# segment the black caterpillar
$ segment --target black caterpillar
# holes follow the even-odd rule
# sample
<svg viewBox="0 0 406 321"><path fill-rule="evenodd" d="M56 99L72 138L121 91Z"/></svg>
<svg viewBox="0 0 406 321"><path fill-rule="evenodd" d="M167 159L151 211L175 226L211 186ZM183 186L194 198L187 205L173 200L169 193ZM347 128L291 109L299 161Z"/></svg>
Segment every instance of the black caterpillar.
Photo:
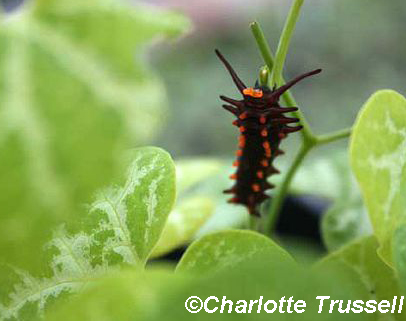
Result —
<svg viewBox="0 0 406 321"><path fill-rule="evenodd" d="M229 177L236 181L235 185L223 193L235 194L228 202L232 203L241 204L247 207L251 215L260 216L257 206L270 197L263 192L275 186L267 182L268 177L279 172L273 165L274 158L284 153L279 148L280 143L288 134L303 129L300 125L292 127L286 125L290 123L297 123L299 119L284 116L284 113L298 111L298 107L280 107L279 102L280 96L291 87L306 77L320 73L321 68L301 75L280 87L271 89L267 86L256 84L254 88L247 88L227 61L219 51L214 50L229 72L236 86L243 96L243 100L235 100L221 95L220 99L232 105L223 105L223 107L238 118L232 123L238 127L240 132L239 141L239 148L237 152L237 159L233 164L238 170Z"/></svg>

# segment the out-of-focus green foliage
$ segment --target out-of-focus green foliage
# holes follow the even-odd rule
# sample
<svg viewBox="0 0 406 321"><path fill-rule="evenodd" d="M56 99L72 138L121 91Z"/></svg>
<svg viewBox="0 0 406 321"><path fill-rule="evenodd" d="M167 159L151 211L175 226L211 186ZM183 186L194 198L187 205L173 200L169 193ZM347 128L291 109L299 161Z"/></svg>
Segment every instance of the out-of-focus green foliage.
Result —
<svg viewBox="0 0 406 321"><path fill-rule="evenodd" d="M223 162L217 159L211 158L212 159L204 158L195 158L191 159L187 159L176 161L177 179L177 189L179 193L187 192L198 184L216 174L219 174L223 168Z"/></svg>
<svg viewBox="0 0 406 321"><path fill-rule="evenodd" d="M359 190L349 166L348 154L342 150L336 152L331 151L329 155L313 157L300 168L292 185L292 191L299 194L309 194L326 197L334 202L323 216L322 221L321 230L324 243L330 252L335 250L349 242L364 235L371 233L371 227Z"/></svg>
<svg viewBox="0 0 406 321"><path fill-rule="evenodd" d="M161 256L181 246L186 244L193 239L197 232L201 227L210 217L214 211L215 205L213 201L210 198L197 196L188 198L182 201L171 211L160 239L151 255L153 257Z"/></svg>
<svg viewBox="0 0 406 321"><path fill-rule="evenodd" d="M324 244L329 251L333 251L353 240L371 233L371 227L367 213L364 206L360 192L350 168L347 150L341 149L335 150L330 150L328 154L314 153L317 155L310 155L309 157L298 170L290 187L290 193L294 195L311 195L324 198L332 201L332 204L324 214L322 219L321 232ZM278 186L283 179L284 174L287 169L286 162L282 158L278 163L282 174L272 178L272 182Z"/></svg>
<svg viewBox="0 0 406 321"><path fill-rule="evenodd" d="M123 147L140 143L153 136L164 116L165 94L162 84L150 71L142 57L146 45L158 36L177 36L189 25L183 16L144 6L133 6L120 1L99 0L87 1L42 0L38 1L27 1L21 10L8 15L1 14L0 29L0 219L0 252L3 259L24 266L33 266L39 261L38 250L51 233L52 226L65 220L72 222L79 216L81 203L86 202L95 189L106 184L120 169L118 160Z"/></svg>
<svg viewBox="0 0 406 321"><path fill-rule="evenodd" d="M163 270L141 273L137 270L131 270L127 269L119 272L114 272L97 281L85 292L68 303L62 303L44 319L49 320L57 320L61 321L71 319L87 321L137 320L147 320L160 314L161 304L167 299L172 298L183 288L182 284L187 282L188 278Z"/></svg>
<svg viewBox="0 0 406 321"><path fill-rule="evenodd" d="M51 258L48 269L36 274L9 266L0 265L0 320L32 321L45 315L45 320L135 320L233 319L323 321L342 321L343 315L337 311L318 313L318 295L329 295L334 300L391 300L405 291L406 268L403 171L406 105L403 97L392 91L379 91L365 105L356 124L351 149L351 162L373 225L375 235L358 239L370 231L361 198L343 154L333 154L316 161L311 159L299 172L290 191L297 194L313 194L335 200L322 222L323 239L331 253L311 270L294 262L288 253L271 239L253 231L231 230L213 233L217 230L242 225L248 221L244 207L226 204L222 191L230 185L226 173L232 167L214 159L197 159L178 162L176 183L174 163L168 153L153 147L131 150L124 163L127 167L126 177L121 178L121 158L124 147L142 142L154 136L164 116L165 93L158 79L148 70L140 56L145 45L157 35L176 36L188 24L182 16L157 10L151 7L125 5L116 0L38 0L29 3L17 14L1 17L0 30L0 131L0 253L6 261L29 267L41 258L40 244L54 231L48 246ZM202 41L194 49L198 54L176 54L184 69L181 73L175 64L167 63L166 70L177 70L170 87L176 106L168 123L176 134L164 133L184 154L190 152L186 145L198 146L199 153L231 149L220 110L207 97L209 83L219 94L225 71L216 64L214 69L204 67L213 64L202 49ZM208 314L203 311L192 316L185 308L185 300L192 295L240 300L293 298L307 301L306 313L294 313ZM174 272L172 267L153 271L143 271L148 258L162 255L194 239L199 238L187 249ZM332 101L332 95L315 87L316 99L303 101L305 113L321 115L314 102ZM347 321L387 321L387 315L350 312L344 316ZM324 128L338 112L349 119L351 115L333 105L322 109L335 111L316 127ZM89 196L95 189L100 190L91 204L78 211L78 205L89 202ZM243 54L238 54L237 70L248 68ZM239 48L233 35L227 49L235 54ZM330 37L332 52L342 45L337 37ZM319 34L315 32L312 39L305 37L306 45L316 45ZM379 5L371 5L367 15L380 13ZM335 91L345 101L351 101L338 86ZM344 61L338 60L331 74L336 75ZM308 57L305 64L329 64ZM198 145L188 133L191 128L202 143ZM80 213L85 223L69 229L73 222L79 222ZM389 316L392 320L402 321L405 314ZM52 229L65 218L67 227ZM176 184L180 193L174 207ZM315 14L316 24L326 18ZM217 137L214 146L206 137ZM108 188L98 189L112 181L116 182ZM391 26L385 25L381 28L387 33ZM191 99L193 91L199 95Z"/></svg>
<svg viewBox="0 0 406 321"><path fill-rule="evenodd" d="M328 313L328 307L325 306L322 313L317 313L319 306L316 296L334 293L334 299L354 300L359 298L360 292L346 279L345 275L321 273L316 274L293 266L290 262L279 262L275 256L264 254L249 262L245 261L236 266L230 266L221 272L207 273L193 278L184 274L152 271L145 273L123 271L99 280L89 289L71 301L59 306L48 314L45 320L56 320L61 321L73 319L80 321L95 321L101 318L106 321L135 319L140 320L184 320L188 319L199 320L205 320L209 317L214 320L267 320L288 321L297 320L306 321L315 320L332 321L342 320L343 315L336 310L332 313ZM285 303L283 309L286 313L281 313L277 310L272 314L265 313L264 308L257 314L258 302L253 305L251 313L228 313L229 305L225 305L225 310L220 314L221 300L225 297L234 302L233 310L238 300L259 300L262 295L264 304L267 300L279 301L283 296L287 299L292 296L296 300L306 300L306 307L303 313L287 313L287 304ZM204 300L211 296L216 296L220 302L210 301L208 305L210 309L219 308L216 312L209 314L203 310L195 314L189 313L185 308L185 301L191 296L197 296ZM359 321L374 320L367 314L345 313L346 320L355 320ZM267 308L271 309L274 305L270 304ZM103 306L99 307L101 301Z"/></svg>
<svg viewBox="0 0 406 321"><path fill-rule="evenodd" d="M406 295L406 241L405 243L406 237L406 225L402 223L395 232L393 237L392 246L393 260L394 264L400 284L401 289L403 295Z"/></svg>
<svg viewBox="0 0 406 321"><path fill-rule="evenodd" d="M392 241L393 235L398 226L406 221L406 172L405 168L406 160L406 99L401 95L391 90L383 90L377 92L366 102L361 111L356 122L351 143L351 164L361 188L364 200L377 238L380 244L379 253L388 264L392 264Z"/></svg>
<svg viewBox="0 0 406 321"><path fill-rule="evenodd" d="M260 234L251 231L237 230L230 230L207 235L195 242L187 249L177 267L177 272L185 272L192 273L199 275L238 266L240 264L251 260L256 261L260 258L267 255L278 262L290 261L292 260L288 253L268 238Z"/></svg>
<svg viewBox="0 0 406 321"><path fill-rule="evenodd" d="M41 315L49 304L64 297L65 293L77 292L102 274L121 264L131 265L142 268L161 234L169 212L172 208L175 197L175 168L170 156L159 148L147 147L133 150L127 156L129 165L126 180L120 184L100 191L95 200L90 206L85 219L86 223L83 230L75 234L69 234L62 228L54 232L53 239L47 244L53 255L49 263L52 273L51 277L41 278L35 277L25 271L13 269L19 280L11 287L10 294L5 292L0 302L0 320L14 318L21 320L30 320L36 316Z"/></svg>
<svg viewBox="0 0 406 321"><path fill-rule="evenodd" d="M219 200L217 187L212 185L213 178L223 174L224 166L220 160L200 158L190 159L180 160L176 162L176 172L177 202L175 207L170 214L166 225L161 237L152 254L153 257L161 256L191 241L202 227L212 216L219 204ZM213 190L211 194L201 186L206 184Z"/></svg>
<svg viewBox="0 0 406 321"><path fill-rule="evenodd" d="M328 256L319 264L317 265L317 269L322 270L331 270L347 278L347 282L352 283L355 288L359 289L360 293L358 299L363 301L374 300L379 301L384 300L393 301L394 296L400 297L399 284L393 269L386 265L377 254L377 249L379 245L375 237L369 236L348 245ZM371 320L387 320L387 315L378 313L371 317ZM393 320L404 320L405 311L401 314L392 314Z"/></svg>

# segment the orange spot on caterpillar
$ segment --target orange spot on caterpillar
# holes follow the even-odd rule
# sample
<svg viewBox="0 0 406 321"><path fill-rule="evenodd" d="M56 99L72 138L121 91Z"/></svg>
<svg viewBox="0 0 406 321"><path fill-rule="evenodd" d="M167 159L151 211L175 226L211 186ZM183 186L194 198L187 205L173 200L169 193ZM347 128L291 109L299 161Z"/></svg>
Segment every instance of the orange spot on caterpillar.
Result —
<svg viewBox="0 0 406 321"><path fill-rule="evenodd" d="M232 165L234 167L238 167L239 166L239 162L238 161L234 161Z"/></svg>
<svg viewBox="0 0 406 321"><path fill-rule="evenodd" d="M252 184L252 186L251 186L253 191L255 192L259 192L260 190L260 185L258 184Z"/></svg>
<svg viewBox="0 0 406 321"><path fill-rule="evenodd" d="M263 93L261 89L247 88L246 87L243 91L243 94L247 96L250 96L255 98L259 98L263 97Z"/></svg>
<svg viewBox="0 0 406 321"><path fill-rule="evenodd" d="M248 113L246 112L242 112L244 113L240 114L239 118L242 120L247 118L248 117Z"/></svg>
<svg viewBox="0 0 406 321"><path fill-rule="evenodd" d="M238 203L239 201L240 200L236 197L234 197L230 199L226 202L231 203Z"/></svg>
<svg viewBox="0 0 406 321"><path fill-rule="evenodd" d="M259 120L259 121L261 124L265 124L266 122L266 117L265 116L261 116Z"/></svg>
<svg viewBox="0 0 406 321"><path fill-rule="evenodd" d="M235 126L238 126L238 120L235 120L231 123Z"/></svg>
<svg viewBox="0 0 406 321"><path fill-rule="evenodd" d="M244 126L240 126L240 131L241 133L246 131L246 128Z"/></svg>
<svg viewBox="0 0 406 321"><path fill-rule="evenodd" d="M245 144L246 140L244 135L240 135L239 138L239 147L242 148L246 145Z"/></svg>
<svg viewBox="0 0 406 321"><path fill-rule="evenodd" d="M235 173L229 176L230 179L234 180L238 177L237 176Z"/></svg>
<svg viewBox="0 0 406 321"><path fill-rule="evenodd" d="M269 149L268 148L265 152L265 156L268 158L272 157L271 156L271 150Z"/></svg>
<svg viewBox="0 0 406 321"><path fill-rule="evenodd" d="M263 129L261 132L261 136L264 137L265 137L269 134L268 133L267 129Z"/></svg>
<svg viewBox="0 0 406 321"><path fill-rule="evenodd" d="M262 145L265 150L270 149L270 145L268 141L265 141Z"/></svg>
<svg viewBox="0 0 406 321"><path fill-rule="evenodd" d="M257 171L257 173L256 174L259 179L263 179L264 175L265 174L261 171Z"/></svg>
<svg viewBox="0 0 406 321"><path fill-rule="evenodd" d="M240 149L238 149L236 153L237 156L240 157L243 155L243 151Z"/></svg>
<svg viewBox="0 0 406 321"><path fill-rule="evenodd" d="M261 165L264 167L268 167L268 164L269 166L268 160L264 159L261 161Z"/></svg>

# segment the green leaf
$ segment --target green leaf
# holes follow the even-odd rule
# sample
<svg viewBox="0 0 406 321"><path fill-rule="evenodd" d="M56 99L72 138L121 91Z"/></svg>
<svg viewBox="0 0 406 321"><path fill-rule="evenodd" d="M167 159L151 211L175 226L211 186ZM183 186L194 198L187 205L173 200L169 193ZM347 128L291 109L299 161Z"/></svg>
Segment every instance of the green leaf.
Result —
<svg viewBox="0 0 406 321"><path fill-rule="evenodd" d="M118 165L119 153L129 144L139 144L150 138L164 119L163 113L166 99L162 83L151 73L142 56L146 45L158 36L176 36L189 24L181 15L155 9L151 6L135 6L118 1L43 0L39 1L27 1L22 10L10 16L2 16L0 23L0 138L0 255L11 262L31 266L39 261L37 250L50 236L51 226L66 220L74 221L80 216L79 205L88 200L94 191L109 182L119 169Z"/></svg>
<svg viewBox="0 0 406 321"><path fill-rule="evenodd" d="M358 289L360 293L357 299L365 301L370 300L376 300L377 302L384 300L393 301L394 295L400 298L400 294L396 276L391 268L383 262L377 254L378 242L374 236L369 236L350 244L331 254L318 264L316 269L333 271L338 275L343 276L354 289ZM375 320L387 320L387 315L378 313ZM392 314L393 320L403 320L403 314Z"/></svg>
<svg viewBox="0 0 406 321"><path fill-rule="evenodd" d="M7 319L13 317L22 320L32 320L33 316L43 314L45 309L54 301L58 301L65 294L78 292L103 274L122 262L137 266L144 264L151 250L157 242L174 201L175 195L175 171L173 162L167 153L158 148L146 147L133 150L127 155L129 163L126 180L121 186L111 187L99 192L99 196L90 207L85 219L87 224L84 231L69 235L62 227L54 232L53 239L46 245L52 255L49 264L52 275L48 277L36 277L25 271L14 269L17 279L5 299L0 301L0 320ZM28 318L24 317L28 310L30 314Z"/></svg>
<svg viewBox="0 0 406 321"><path fill-rule="evenodd" d="M292 260L289 254L270 239L258 233L245 230L228 230L207 235L196 241L187 249L177 267L176 272L188 272L197 274L213 272L232 267L237 267L242 263L264 256L268 256L274 260L283 262Z"/></svg>
<svg viewBox="0 0 406 321"><path fill-rule="evenodd" d="M101 278L92 286L78 296L67 302L62 302L48 314L45 320L50 321L56 320L61 321L69 320L84 321L149 320L186 320L191 318L195 320L207 320L209 314L203 310L198 313L191 315L185 308L185 301L191 296L198 296L203 301L212 296L216 296L220 302L212 301L208 304L209 308L219 307L216 313L210 314L210 319L216 320L254 320L301 321L313 321L317 320L330 321L342 320L343 316L336 310L332 313L328 313L328 308L324 307L323 313L317 313L319 302L315 297L319 295L331 295L335 299L355 300L360 298L360 292L356 289L346 280L335 274L317 273L302 269L288 261L272 261L271 265L267 264L273 259L264 252L264 256L257 256L251 260L239 263L238 268L228 268L213 274L185 275L181 273L170 273L163 271L147 271L143 273L128 271L123 271ZM281 313L277 310L272 314L265 313L263 306L261 312L257 314L258 301L262 295L264 305L267 300L279 301L283 297L287 298L292 297L296 300L305 300L306 308L304 313L287 313L287 303L283 309L285 313ZM244 300L249 304L251 300L256 300L251 313L239 314L234 311L227 313L230 306L226 305L224 313L220 313L221 302L224 296L233 302L233 309L237 306L237 301ZM345 315L345 321L371 321L371 316L365 313L356 314L351 312Z"/></svg>
<svg viewBox="0 0 406 321"><path fill-rule="evenodd" d="M160 314L160 302L166 301L165 299L176 295L176 289L181 288L187 283L187 279L163 269L141 273L137 270L131 270L127 269L109 274L97 280L83 293L67 302L61 302L47 314L45 320L49 321L56 320L60 321L65 320L92 321L143 320L149 320ZM184 309L184 305L178 307Z"/></svg>
<svg viewBox="0 0 406 321"><path fill-rule="evenodd" d="M151 147L134 149L129 156L131 163L128 170L126 182L120 186L107 189L101 192L90 207L91 218L90 225L92 233L100 236L100 247L103 251L101 256L105 259L114 254L119 255L124 262L132 264L144 264L160 237L169 214L172 209L176 197L175 172L175 166L169 154L159 148Z"/></svg>
<svg viewBox="0 0 406 321"><path fill-rule="evenodd" d="M214 203L210 198L204 197L192 197L181 201L179 205L175 207L169 216L161 236L150 257L156 257L161 256L179 247L188 243L212 214L214 209Z"/></svg>
<svg viewBox="0 0 406 321"><path fill-rule="evenodd" d="M362 108L355 125L350 147L351 165L362 191L363 197L368 210L375 234L380 244L379 253L388 264L392 263L391 243L395 229L406 219L406 172L406 98L392 90L381 90L372 95Z"/></svg>
<svg viewBox="0 0 406 321"><path fill-rule="evenodd" d="M406 225L402 224L394 233L393 246L393 260L395 268L397 272L398 280L399 280L403 295L406 295L406 241L405 243L406 237Z"/></svg>
<svg viewBox="0 0 406 321"><path fill-rule="evenodd" d="M322 225L321 225L323 241L330 252L334 251L351 242L369 233L371 229L368 217L364 207L361 201L357 200L350 202L343 200L338 200L332 207L327 210L322 219Z"/></svg>
<svg viewBox="0 0 406 321"><path fill-rule="evenodd" d="M36 277L25 271L20 269L16 269L1 271L9 278L13 277L14 283L0 303L0 320L16 319L21 321L25 320L30 321L43 314L50 303L69 293L79 292L86 284L96 278L105 271L105 267L100 266L92 267L90 257L90 250L93 239L85 233L79 233L72 236L68 235L62 228L54 232L53 238L47 245L48 248L52 248L55 254L50 262L50 268L52 272L52 276L48 277Z"/></svg>
<svg viewBox="0 0 406 321"><path fill-rule="evenodd" d="M187 159L176 161L177 181L177 185L178 193L180 194L186 191L197 184L202 182L213 176L214 174L218 174L223 168L223 163L219 160L207 158L196 158L194 159Z"/></svg>
<svg viewBox="0 0 406 321"><path fill-rule="evenodd" d="M101 279L93 286L69 302L61 304L48 314L45 320L50 321L56 320L60 321L71 320L83 321L148 320L186 320L190 317L194 320L207 320L209 315L212 320L254 320L301 321L312 321L316 320L331 321L341 320L343 316L336 310L332 313L328 313L328 309L325 305L322 314L317 313L319 301L315 297L321 295L334 294L333 299L355 300L359 298L358 293L353 291L348 283L340 283L341 279L323 273L317 274L295 268L290 264L274 264L274 270L269 270L268 266L256 261L240 265L238 269L227 269L222 272L211 276L203 275L196 277L188 277L179 273L174 274L162 271L147 271L141 274L130 271L122 271ZM278 301L283 297L306 301L305 313L294 313L291 305L291 313L287 313L287 303L283 306L284 314L276 310L273 314L265 313L263 306L268 299ZM219 307L215 313L209 314L203 310L198 313L191 315L185 308L185 301L192 296L198 296L203 301L212 296L216 296L220 302L212 301L208 304L209 308ZM221 303L224 296L228 300L232 300L234 309L238 305L236 301L243 300L247 301L247 311L250 300L257 300L252 309L251 313L239 314L234 310L228 313L229 306L227 304L224 312L220 313ZM371 317L367 313L359 314L351 313L345 315L345 320L370 321ZM257 313L258 301L262 295L263 303L261 311Z"/></svg>

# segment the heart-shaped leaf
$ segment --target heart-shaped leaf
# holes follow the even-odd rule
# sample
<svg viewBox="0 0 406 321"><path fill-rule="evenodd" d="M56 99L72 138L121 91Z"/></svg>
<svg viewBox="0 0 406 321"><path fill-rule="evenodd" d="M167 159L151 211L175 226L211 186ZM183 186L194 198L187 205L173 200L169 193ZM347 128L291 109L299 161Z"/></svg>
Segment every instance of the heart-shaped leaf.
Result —
<svg viewBox="0 0 406 321"><path fill-rule="evenodd" d="M362 191L363 197L368 210L375 234L380 244L379 253L388 264L392 264L391 244L394 232L399 225L406 220L406 98L392 90L383 90L377 92L369 98L360 112L354 128L350 147L351 165Z"/></svg>
<svg viewBox="0 0 406 321"><path fill-rule="evenodd" d="M169 154L159 148L151 147L134 149L129 157L131 161L125 183L120 186L110 188L101 192L91 206L90 213L90 231L95 235L99 234L101 238L98 246L104 259L108 259L110 255L116 254L120 256L122 261L132 264L144 264L160 237L168 216L174 204L176 192L175 179L175 166Z"/></svg>

